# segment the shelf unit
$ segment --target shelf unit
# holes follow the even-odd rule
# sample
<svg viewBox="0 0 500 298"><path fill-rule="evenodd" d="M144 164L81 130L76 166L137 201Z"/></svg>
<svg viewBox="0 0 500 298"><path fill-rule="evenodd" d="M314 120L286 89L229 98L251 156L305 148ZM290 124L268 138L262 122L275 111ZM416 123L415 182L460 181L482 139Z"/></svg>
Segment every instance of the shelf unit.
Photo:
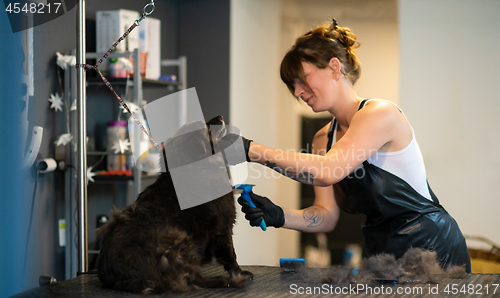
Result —
<svg viewBox="0 0 500 298"><path fill-rule="evenodd" d="M143 78L139 75L134 75L133 80L128 80L125 78L117 78L119 79L109 78L108 80L111 84L117 86L121 85L127 87L127 82L132 81L132 85L134 92L134 99L133 103L142 109L143 95L143 87L152 87L150 86L167 87L172 86L176 87L180 90L186 89L187 83L186 84L187 76L186 68L187 66L186 57L181 57L178 59L166 59L161 61L161 67L173 66L178 67L180 82L175 83L156 80L146 79ZM136 49L131 53L111 53L107 58L133 57L134 61L134 74L139 74L141 69L140 58L140 53L138 49ZM140 165L134 167L133 173L134 189L134 197L137 197L141 190L141 172ZM106 86L100 77L95 79L88 79L87 86L91 85ZM87 53L87 59L99 59L104 55L101 53ZM134 139L139 140L142 131L135 129L134 132ZM139 152L139 142L134 143L135 148L133 148L134 152Z"/></svg>
<svg viewBox="0 0 500 298"><path fill-rule="evenodd" d="M120 87L133 88L133 103L143 109L143 88L168 88L169 92L182 90L187 88L187 60L185 56L177 59L167 59L161 60L161 67L177 67L178 73L178 82L169 82L142 78L140 75L135 75L131 78L107 78L115 89ZM77 255L78 251L76 241L72 241L77 238L76 197L76 182L74 169L68 167L65 176L65 216L66 222L65 235L67 239L65 249L65 279L76 277L78 262ZM142 181L156 179L158 175L143 175L139 164L133 167L133 176L94 176L94 182L89 182L87 186L91 184L101 185L106 183L114 185L133 182L133 197L136 198L142 190ZM76 70L73 64L67 62L64 74L65 90L63 99L67 104L75 98L76 88ZM134 74L140 74L141 65L139 49L135 49L133 52L119 53L111 53L108 58L130 57L134 59ZM64 149L57 149L67 165L75 165L78 157L71 146L65 146ZM102 92L111 92L100 77L87 79L87 88L91 86L102 87ZM77 136L77 123L76 114L69 113L67 117L68 125L73 136ZM100 59L105 53L86 53L86 59ZM109 152L103 151L88 151L86 156L103 156ZM138 140L143 132L139 129L134 129L134 139ZM134 142L134 152L139 152L140 142ZM89 250L89 254L98 254L98 250ZM103 210L103 213L108 214L110 210ZM93 116L87 113L87 119ZM179 113L187 113L185 109Z"/></svg>

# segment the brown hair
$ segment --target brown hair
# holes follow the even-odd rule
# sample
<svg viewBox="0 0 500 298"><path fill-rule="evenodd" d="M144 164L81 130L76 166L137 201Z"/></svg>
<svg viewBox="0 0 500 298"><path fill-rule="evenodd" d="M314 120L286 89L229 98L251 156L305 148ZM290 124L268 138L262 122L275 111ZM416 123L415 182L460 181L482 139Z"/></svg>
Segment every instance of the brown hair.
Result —
<svg viewBox="0 0 500 298"><path fill-rule="evenodd" d="M349 78L350 82L354 85L360 75L360 63L354 50L361 45L357 42L355 35L346 27L337 27L335 20L333 24L323 25L319 26L315 29L297 38L296 42L284 57L281 64L280 71L281 79L285 83L292 94L294 94L295 86L295 79L299 79L304 85L310 88L306 82L301 62L307 62L313 64L319 68L324 68L328 66L331 58L338 58L342 66L341 72Z"/></svg>

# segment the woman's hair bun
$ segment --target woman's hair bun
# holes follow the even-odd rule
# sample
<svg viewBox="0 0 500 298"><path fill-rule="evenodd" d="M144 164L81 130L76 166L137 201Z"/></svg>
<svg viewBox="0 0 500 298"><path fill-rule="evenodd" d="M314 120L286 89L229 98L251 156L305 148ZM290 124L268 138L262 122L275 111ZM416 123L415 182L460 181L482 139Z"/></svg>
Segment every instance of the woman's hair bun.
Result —
<svg viewBox="0 0 500 298"><path fill-rule="evenodd" d="M328 66L331 59L336 58L341 62L342 66L341 72L349 79L352 84L355 84L360 75L360 63L355 50L360 46L354 33L347 27L339 27L333 18L332 23L321 25L299 37L283 59L280 70L281 77L283 81L287 86L292 94L294 89L295 81L297 78L307 86L301 63L306 62L314 64L317 68L324 68Z"/></svg>
<svg viewBox="0 0 500 298"><path fill-rule="evenodd" d="M337 27L336 32L338 32L338 37L337 39L347 48L356 48L360 46L354 33L352 33L348 27Z"/></svg>

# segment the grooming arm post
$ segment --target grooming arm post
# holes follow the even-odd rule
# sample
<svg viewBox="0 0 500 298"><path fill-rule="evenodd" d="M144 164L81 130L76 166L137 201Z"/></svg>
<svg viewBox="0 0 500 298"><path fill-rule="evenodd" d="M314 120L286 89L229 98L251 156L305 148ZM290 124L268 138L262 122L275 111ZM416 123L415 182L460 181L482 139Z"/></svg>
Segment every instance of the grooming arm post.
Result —
<svg viewBox="0 0 500 298"><path fill-rule="evenodd" d="M77 100L78 122L78 140L77 144L78 148L78 169L77 173L78 177L78 264L78 273L86 273L88 270L88 259L87 206L87 167L86 130L86 80L84 68L77 68ZM77 26L77 64L86 64L86 56L85 49L86 45L85 10L85 0L80 0L78 5Z"/></svg>

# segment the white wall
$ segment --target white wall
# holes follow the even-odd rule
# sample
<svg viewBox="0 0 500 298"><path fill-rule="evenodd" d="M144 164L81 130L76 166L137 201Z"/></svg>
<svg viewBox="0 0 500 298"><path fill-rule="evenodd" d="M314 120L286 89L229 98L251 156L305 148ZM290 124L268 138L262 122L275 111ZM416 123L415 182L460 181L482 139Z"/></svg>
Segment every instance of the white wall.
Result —
<svg viewBox="0 0 500 298"><path fill-rule="evenodd" d="M486 237L500 244L500 201L499 197L500 167L500 94L498 88L500 84L500 59L499 55L500 41L500 0L400 0L400 38L401 68L400 103L414 127L425 161L429 182L441 202L458 222L464 234ZM468 242L469 246L481 246L476 242Z"/></svg>
<svg viewBox="0 0 500 298"><path fill-rule="evenodd" d="M279 68L281 58L279 54L280 0L231 0L230 79L230 124L239 128L244 136L275 148L283 148L280 143L279 132L280 122L278 117L280 109L278 104ZM239 264L266 265L278 265L280 257L297 257L298 239L298 232L281 229L269 228L265 233L258 228L252 228L239 210L233 238ZM257 185L254 188L255 193L266 196L279 205L290 206L289 198L282 195L283 190L279 186L278 180L284 180L265 167L253 163L250 168L248 183Z"/></svg>

